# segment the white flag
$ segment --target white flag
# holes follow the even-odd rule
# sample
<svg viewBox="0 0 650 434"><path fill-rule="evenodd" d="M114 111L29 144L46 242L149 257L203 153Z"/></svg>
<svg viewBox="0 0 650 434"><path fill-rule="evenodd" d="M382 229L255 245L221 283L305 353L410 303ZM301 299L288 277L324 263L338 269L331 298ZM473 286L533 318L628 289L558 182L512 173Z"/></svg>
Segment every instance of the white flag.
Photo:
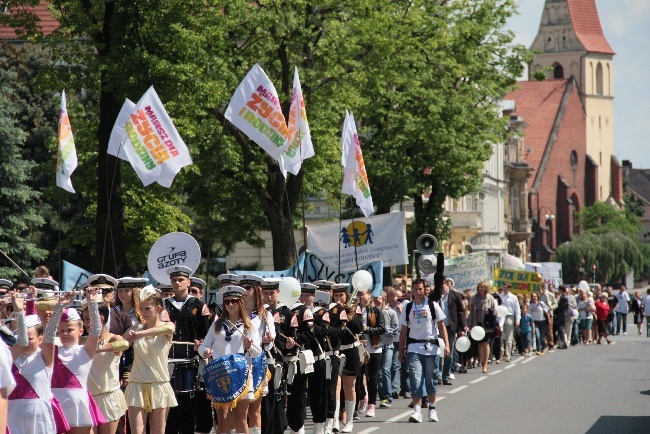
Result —
<svg viewBox="0 0 650 434"><path fill-rule="evenodd" d="M225 114L225 118L227 119L269 154L273 159L278 160L287 147L290 135L279 101L275 87L260 66L256 64L248 73L233 95Z"/></svg>
<svg viewBox="0 0 650 434"><path fill-rule="evenodd" d="M341 192L352 195L365 216L367 217L374 213L374 207L372 199L367 175L356 128L353 115L346 112L346 120L344 124L342 139L342 164L344 167L344 179Z"/></svg>
<svg viewBox="0 0 650 434"><path fill-rule="evenodd" d="M284 152L284 166L286 170L294 175L298 175L303 161L315 155L306 114L305 104L302 92L297 68L295 68L293 88L289 118L288 129L290 134L289 141L289 145Z"/></svg>
<svg viewBox="0 0 650 434"><path fill-rule="evenodd" d="M135 107L135 103L128 99L126 99L119 113L110 135L107 153L126 161L129 161L122 145L124 140L126 123L129 119L132 112Z"/></svg>
<svg viewBox="0 0 650 434"><path fill-rule="evenodd" d="M130 163L145 186L155 182L166 188L170 187L176 174L184 167L192 163L188 148L183 141L158 96L152 85L134 107L124 126L125 132L122 142L122 147Z"/></svg>
<svg viewBox="0 0 650 434"><path fill-rule="evenodd" d="M66 100L65 91L62 92L60 113L58 129L58 144L57 167L56 185L71 193L75 193L70 177L78 165L77 155L74 141L66 105Z"/></svg>

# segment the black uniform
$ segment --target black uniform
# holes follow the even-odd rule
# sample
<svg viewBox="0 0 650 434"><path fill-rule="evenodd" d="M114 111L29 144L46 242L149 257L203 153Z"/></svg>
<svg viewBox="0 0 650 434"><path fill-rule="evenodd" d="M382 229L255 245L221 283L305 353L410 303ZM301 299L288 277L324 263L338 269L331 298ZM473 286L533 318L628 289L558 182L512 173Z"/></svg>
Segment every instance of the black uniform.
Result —
<svg viewBox="0 0 650 434"><path fill-rule="evenodd" d="M345 363L342 372L342 376L358 376L361 368L361 363L358 349L354 346L358 344L357 335L363 331L363 326L362 317L352 312L349 314L344 310L343 312L347 318L346 327L342 328L345 332L341 334L341 352L345 357Z"/></svg>
<svg viewBox="0 0 650 434"><path fill-rule="evenodd" d="M165 305L171 321L175 324L174 341L187 342L194 342L194 340L201 340L206 336L208 329L208 317L202 315L204 303L197 298L188 295L180 309L173 305L172 299L165 300ZM166 434L194 434L197 416L197 396L193 393L176 393L178 406L170 409L166 426ZM197 354L192 345L184 345L176 344L171 346L169 359L196 359ZM210 406L200 405L203 414ZM207 415L202 414L200 419L205 420ZM207 400L203 394L202 400ZM211 409L209 418L211 422Z"/></svg>
<svg viewBox="0 0 650 434"><path fill-rule="evenodd" d="M341 357L339 353L342 335L348 331L346 326L348 319L343 306L338 303L328 311L329 320L328 335L332 350L335 354L330 357L331 363L331 381L328 386L327 401L327 419L333 419L335 415L335 409L337 398L336 393L341 363Z"/></svg>
<svg viewBox="0 0 650 434"><path fill-rule="evenodd" d="M282 304L278 304L274 309L269 308L269 312L273 315L276 334L273 347L267 354L269 366L272 375L268 385L269 390L267 395L262 398L262 432L265 434L282 434L286 429L288 425L287 416L285 411L286 379L286 368L282 371L280 368L276 369L276 365L283 366L283 357L296 355L298 350L297 346L289 350L286 347L287 337L295 338L298 324L292 311ZM276 380L276 375L283 376L279 381L280 386L276 389L275 386Z"/></svg>

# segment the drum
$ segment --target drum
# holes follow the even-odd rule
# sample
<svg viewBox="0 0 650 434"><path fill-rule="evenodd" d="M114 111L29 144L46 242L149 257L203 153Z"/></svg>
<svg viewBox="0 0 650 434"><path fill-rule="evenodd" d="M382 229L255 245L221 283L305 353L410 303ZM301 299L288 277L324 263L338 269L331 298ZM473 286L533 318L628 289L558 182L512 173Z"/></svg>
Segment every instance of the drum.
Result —
<svg viewBox="0 0 650 434"><path fill-rule="evenodd" d="M173 389L176 394L187 393L194 393L198 385L197 379L198 373L198 369L196 361L192 359L168 359L168 366L170 378L170 383Z"/></svg>

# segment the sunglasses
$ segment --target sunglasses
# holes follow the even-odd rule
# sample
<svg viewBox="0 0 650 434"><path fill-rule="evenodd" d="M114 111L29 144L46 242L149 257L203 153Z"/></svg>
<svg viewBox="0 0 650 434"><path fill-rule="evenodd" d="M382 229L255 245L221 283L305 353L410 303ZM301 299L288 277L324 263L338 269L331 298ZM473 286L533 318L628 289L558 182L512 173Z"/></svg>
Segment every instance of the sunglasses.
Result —
<svg viewBox="0 0 650 434"><path fill-rule="evenodd" d="M224 306L238 304L239 302L239 300L237 299L227 299L229 300L224 300L223 303Z"/></svg>
<svg viewBox="0 0 650 434"><path fill-rule="evenodd" d="M242 286L246 291L250 291L250 290L254 289L254 286L250 285L244 285L246 286Z"/></svg>
<svg viewBox="0 0 650 434"><path fill-rule="evenodd" d="M190 293L195 295L199 293L199 291L195 289L192 289L191 288Z"/></svg>

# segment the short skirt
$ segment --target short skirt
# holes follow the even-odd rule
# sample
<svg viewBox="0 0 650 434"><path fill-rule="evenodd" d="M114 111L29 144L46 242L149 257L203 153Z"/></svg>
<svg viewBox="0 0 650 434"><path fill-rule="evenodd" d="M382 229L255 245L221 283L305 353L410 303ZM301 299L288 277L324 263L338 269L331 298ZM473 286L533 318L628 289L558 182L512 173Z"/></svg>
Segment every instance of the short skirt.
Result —
<svg viewBox="0 0 650 434"><path fill-rule="evenodd" d="M358 376L360 372L361 364L359 355L359 351L357 347L353 347L342 352L343 355L345 355L345 363L342 369L342 376Z"/></svg>
<svg viewBox="0 0 650 434"><path fill-rule="evenodd" d="M169 382L159 383L138 383L130 381L125 391L126 402L129 407L143 408L147 414L155 409L162 408L174 407L178 405L174 392Z"/></svg>
<svg viewBox="0 0 650 434"><path fill-rule="evenodd" d="M123 392L119 389L116 391L94 395L93 396L97 405L103 414L106 421L109 422L115 421L124 415L127 409L126 399Z"/></svg>

